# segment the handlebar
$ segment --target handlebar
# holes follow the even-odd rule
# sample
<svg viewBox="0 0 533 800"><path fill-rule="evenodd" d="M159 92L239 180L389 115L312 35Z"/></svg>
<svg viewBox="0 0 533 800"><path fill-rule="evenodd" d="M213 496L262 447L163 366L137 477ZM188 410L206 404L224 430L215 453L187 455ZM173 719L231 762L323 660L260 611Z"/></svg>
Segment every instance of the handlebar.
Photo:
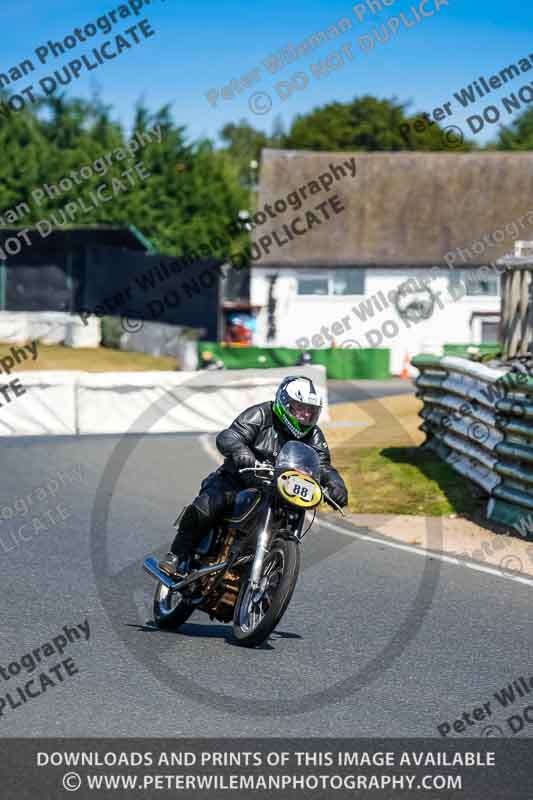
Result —
<svg viewBox="0 0 533 800"><path fill-rule="evenodd" d="M256 462L254 467L243 468L238 470L238 473L255 472L268 471L272 476L274 473L274 467L270 464L262 462ZM340 512L342 516L345 516L341 506L338 505L327 493L323 487L322 489L323 499L327 504L331 506L336 510Z"/></svg>
<svg viewBox="0 0 533 800"><path fill-rule="evenodd" d="M254 472L261 471L268 471L274 474L274 468L269 465L256 465L255 467L243 468L238 470L239 473L249 472L250 471Z"/></svg>

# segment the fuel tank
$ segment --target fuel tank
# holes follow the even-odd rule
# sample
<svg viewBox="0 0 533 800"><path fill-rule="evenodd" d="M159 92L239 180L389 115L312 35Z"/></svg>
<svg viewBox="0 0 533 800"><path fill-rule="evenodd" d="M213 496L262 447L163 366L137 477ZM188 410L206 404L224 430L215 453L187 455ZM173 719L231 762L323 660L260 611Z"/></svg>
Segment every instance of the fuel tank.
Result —
<svg viewBox="0 0 533 800"><path fill-rule="evenodd" d="M251 488L242 490L237 494L233 510L224 520L227 525L245 533L251 533L264 510L265 505L267 501L262 492L257 489Z"/></svg>

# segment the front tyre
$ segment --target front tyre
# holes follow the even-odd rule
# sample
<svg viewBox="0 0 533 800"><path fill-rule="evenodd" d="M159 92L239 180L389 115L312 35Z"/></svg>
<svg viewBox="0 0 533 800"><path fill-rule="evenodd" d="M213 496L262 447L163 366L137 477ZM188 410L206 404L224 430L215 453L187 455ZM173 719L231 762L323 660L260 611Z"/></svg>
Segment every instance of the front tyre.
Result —
<svg viewBox="0 0 533 800"><path fill-rule="evenodd" d="M175 630L185 623L194 611L194 606L185 599L182 595L177 592L173 592L162 583L158 583L154 596L153 611L154 619L158 627L162 629L173 629Z"/></svg>
<svg viewBox="0 0 533 800"><path fill-rule="evenodd" d="M239 644L248 647L254 647L265 641L280 621L291 599L298 577L300 565L299 544L294 540L276 539L264 561L260 587L254 593L248 580L243 580L235 607L233 621L233 632Z"/></svg>

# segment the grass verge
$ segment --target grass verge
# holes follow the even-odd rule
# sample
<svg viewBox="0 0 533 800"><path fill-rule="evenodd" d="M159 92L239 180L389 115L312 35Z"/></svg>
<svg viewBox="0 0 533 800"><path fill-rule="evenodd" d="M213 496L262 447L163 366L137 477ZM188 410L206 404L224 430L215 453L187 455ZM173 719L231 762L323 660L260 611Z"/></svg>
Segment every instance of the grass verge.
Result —
<svg viewBox="0 0 533 800"><path fill-rule="evenodd" d="M177 366L176 357L156 357L142 353L122 351L104 347L94 348L71 348L60 345L45 345L39 342L37 346L37 358L33 361L33 356L28 352L28 359L14 366L13 372L41 370L78 370L90 372L153 371L175 371ZM10 351L12 347L23 348L21 344L0 343L0 358L11 355Z"/></svg>
<svg viewBox="0 0 533 800"><path fill-rule="evenodd" d="M471 517L476 516L482 501L469 482L431 452L412 447L367 448L355 447L344 447L337 452L333 451L333 462L341 472L348 486L350 496L349 509L353 513L446 516L453 514Z"/></svg>

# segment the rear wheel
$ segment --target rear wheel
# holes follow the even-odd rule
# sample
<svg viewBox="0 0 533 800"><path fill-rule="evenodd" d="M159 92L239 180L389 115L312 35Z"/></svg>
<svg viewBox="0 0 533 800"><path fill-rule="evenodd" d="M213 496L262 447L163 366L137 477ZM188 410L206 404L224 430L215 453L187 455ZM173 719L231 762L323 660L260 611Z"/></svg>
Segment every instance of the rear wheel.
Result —
<svg viewBox="0 0 533 800"><path fill-rule="evenodd" d="M295 540L276 539L264 561L260 586L256 591L252 590L249 579L243 581L234 610L233 627L234 634L240 645L254 647L265 641L280 621L290 601L298 578L300 562L299 544Z"/></svg>
<svg viewBox="0 0 533 800"><path fill-rule="evenodd" d="M154 619L158 627L162 629L177 629L188 620L194 610L194 606L189 602L178 592L172 591L162 583L158 583L155 591L154 598L153 609Z"/></svg>

